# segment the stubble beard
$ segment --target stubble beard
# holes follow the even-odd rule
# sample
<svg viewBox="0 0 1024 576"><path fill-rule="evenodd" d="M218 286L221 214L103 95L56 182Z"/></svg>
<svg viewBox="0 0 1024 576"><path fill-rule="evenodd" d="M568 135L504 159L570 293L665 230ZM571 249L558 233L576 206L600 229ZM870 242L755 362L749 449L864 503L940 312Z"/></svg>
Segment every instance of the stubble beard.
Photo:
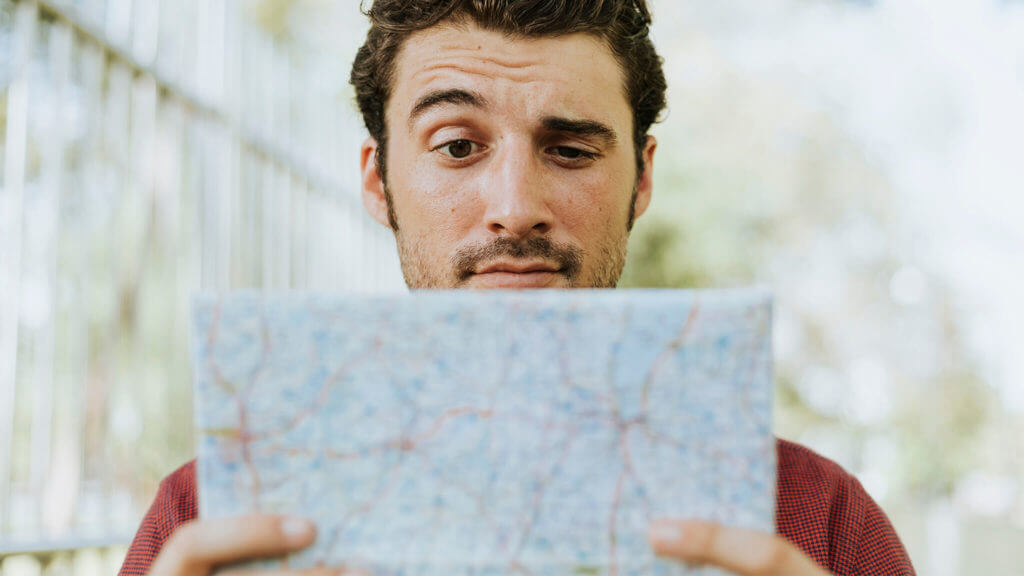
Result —
<svg viewBox="0 0 1024 576"><path fill-rule="evenodd" d="M464 286L476 266L502 256L513 258L539 257L560 264L568 288L611 289L617 287L625 265L629 237L633 226L637 194L634 188L631 200L627 226L618 234L602 243L593 253L576 246L554 243L544 237L536 236L520 241L514 241L506 237L499 237L486 244L463 247L447 257L440 266L429 252L427 238L410 237L399 227L390 192L385 189L385 196L398 251L403 277L410 290L456 289Z"/></svg>
<svg viewBox="0 0 1024 576"><path fill-rule="evenodd" d="M421 240L406 238L404 233L396 231L395 235L403 276L408 287L413 290L454 289L464 287L472 275L462 272L474 264L486 262L474 256L478 254L487 254L493 257L504 255L514 258L521 254L534 255L539 253L530 248L531 242L516 243L503 238L481 246L473 246L461 249L444 260L441 272ZM619 238L608 242L597 250L597 258L588 274L582 264L591 258L587 252L577 248L573 253L579 256L580 268L576 273L563 267L561 273L566 281L566 288L612 289L616 287L623 271L627 252L628 234L624 234Z"/></svg>

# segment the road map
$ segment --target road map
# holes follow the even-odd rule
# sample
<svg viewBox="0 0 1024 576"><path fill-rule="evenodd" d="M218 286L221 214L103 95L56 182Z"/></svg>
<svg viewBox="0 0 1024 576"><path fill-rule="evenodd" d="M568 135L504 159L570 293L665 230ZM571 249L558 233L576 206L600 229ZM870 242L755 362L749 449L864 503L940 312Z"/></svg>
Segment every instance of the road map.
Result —
<svg viewBox="0 0 1024 576"><path fill-rule="evenodd" d="M192 316L200 515L206 519L256 512L307 516L319 526L316 544L285 559L260 562L257 567L350 566L381 576L538 575L711 575L723 572L655 559L645 536L649 520L664 517L701 518L773 532L776 448L772 430L771 296L765 290L653 291L434 292L384 296L351 295L203 296L196 299Z"/></svg>

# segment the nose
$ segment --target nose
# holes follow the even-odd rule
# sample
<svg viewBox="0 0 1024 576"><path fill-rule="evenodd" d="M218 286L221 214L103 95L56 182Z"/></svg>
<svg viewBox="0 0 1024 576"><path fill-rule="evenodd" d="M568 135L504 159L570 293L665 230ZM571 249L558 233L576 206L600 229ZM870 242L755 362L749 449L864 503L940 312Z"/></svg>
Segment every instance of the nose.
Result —
<svg viewBox="0 0 1024 576"><path fill-rule="evenodd" d="M486 204L485 221L488 230L495 235L504 235L517 239L527 238L532 234L546 234L552 227L554 218L547 200L549 191L545 182L544 167L533 152L531 143L525 142L508 142L501 149L489 167L491 173L484 192Z"/></svg>

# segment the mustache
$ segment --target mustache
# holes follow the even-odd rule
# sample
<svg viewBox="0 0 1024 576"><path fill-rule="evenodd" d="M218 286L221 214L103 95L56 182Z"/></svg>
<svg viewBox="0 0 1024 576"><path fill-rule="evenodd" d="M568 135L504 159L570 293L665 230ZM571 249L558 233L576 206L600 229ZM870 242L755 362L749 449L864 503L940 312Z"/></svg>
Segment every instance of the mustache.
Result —
<svg viewBox="0 0 1024 576"><path fill-rule="evenodd" d="M584 253L581 248L568 244L557 244L544 237L534 236L522 241L518 241L503 236L485 244L460 248L451 259L456 276L460 284L472 276L481 264L503 257L518 259L541 259L554 264L560 269L559 273L564 274L571 283L578 275L582 266Z"/></svg>

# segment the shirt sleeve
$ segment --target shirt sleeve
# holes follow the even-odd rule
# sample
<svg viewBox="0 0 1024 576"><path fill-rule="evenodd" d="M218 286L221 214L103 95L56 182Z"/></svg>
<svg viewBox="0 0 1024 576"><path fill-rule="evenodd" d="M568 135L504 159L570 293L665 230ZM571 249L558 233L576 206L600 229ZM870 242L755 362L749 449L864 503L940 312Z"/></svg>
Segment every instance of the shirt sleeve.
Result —
<svg viewBox="0 0 1024 576"><path fill-rule="evenodd" d="M183 524L196 518L197 514L195 482L195 462L191 461L162 481L155 499L142 521L141 525L132 542L118 576L145 576L149 571L155 559L173 531Z"/></svg>
<svg viewBox="0 0 1024 576"><path fill-rule="evenodd" d="M888 517L871 497L861 487L864 503L864 515L859 544L855 560L856 574L867 576L917 576L903 545Z"/></svg>
<svg viewBox="0 0 1024 576"><path fill-rule="evenodd" d="M836 463L800 445L780 439L778 443L777 511L776 524L778 533L792 543L831 574L838 576L916 576L908 555L889 519L856 478L844 470Z"/></svg>

